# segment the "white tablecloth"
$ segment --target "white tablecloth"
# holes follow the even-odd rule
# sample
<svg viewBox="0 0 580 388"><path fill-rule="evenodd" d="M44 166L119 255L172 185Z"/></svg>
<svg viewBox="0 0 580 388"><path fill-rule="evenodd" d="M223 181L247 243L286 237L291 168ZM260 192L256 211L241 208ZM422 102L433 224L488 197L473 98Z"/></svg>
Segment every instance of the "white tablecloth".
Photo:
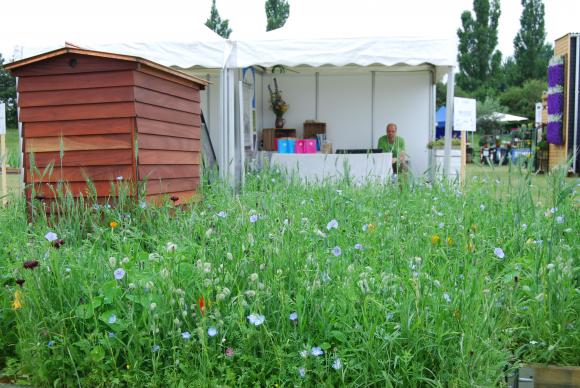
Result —
<svg viewBox="0 0 580 388"><path fill-rule="evenodd" d="M345 175L345 169L354 183L361 183L369 181L376 182L387 182L392 172L392 153L362 154L289 154L271 153L270 164L280 168L290 175L294 174L298 176L303 180L309 182L318 182L327 179L333 180L342 179Z"/></svg>

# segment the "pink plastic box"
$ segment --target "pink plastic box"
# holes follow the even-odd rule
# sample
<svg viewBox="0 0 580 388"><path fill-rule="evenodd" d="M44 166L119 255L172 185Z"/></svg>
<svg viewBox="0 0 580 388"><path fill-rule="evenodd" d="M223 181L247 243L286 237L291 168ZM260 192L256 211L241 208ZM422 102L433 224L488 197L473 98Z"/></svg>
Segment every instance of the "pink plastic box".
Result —
<svg viewBox="0 0 580 388"><path fill-rule="evenodd" d="M317 149L317 143L316 139L305 139L304 142L304 153L316 153Z"/></svg>
<svg viewBox="0 0 580 388"><path fill-rule="evenodd" d="M305 145L305 140L299 139L301 140L297 140L295 146L295 153L300 154L305 153L304 149Z"/></svg>

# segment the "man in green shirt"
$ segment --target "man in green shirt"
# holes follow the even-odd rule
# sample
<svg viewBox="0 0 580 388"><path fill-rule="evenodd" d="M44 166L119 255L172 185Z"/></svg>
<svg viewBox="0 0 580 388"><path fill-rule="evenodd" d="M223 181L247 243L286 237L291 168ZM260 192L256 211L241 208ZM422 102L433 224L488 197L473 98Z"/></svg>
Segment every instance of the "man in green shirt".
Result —
<svg viewBox="0 0 580 388"><path fill-rule="evenodd" d="M399 173L407 170L406 156L405 151L405 143L403 138L396 135L397 127L395 123L389 123L386 128L386 135L379 138L378 144L378 148L382 149L385 152L391 152L393 160L393 173Z"/></svg>

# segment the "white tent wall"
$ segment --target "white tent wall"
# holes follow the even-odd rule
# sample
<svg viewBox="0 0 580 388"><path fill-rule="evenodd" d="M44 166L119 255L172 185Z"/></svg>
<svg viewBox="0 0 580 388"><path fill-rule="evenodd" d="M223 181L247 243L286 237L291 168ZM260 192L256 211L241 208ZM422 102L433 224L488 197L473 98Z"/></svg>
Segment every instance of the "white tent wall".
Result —
<svg viewBox="0 0 580 388"><path fill-rule="evenodd" d="M398 135L405 140L406 150L410 160L410 169L415 175L424 173L429 168L429 162L427 144L430 138L433 114L431 105L432 91L431 73L426 71L418 72L377 72L375 76L374 127L374 145L376 145L380 136L385 135L386 125L391 122L396 123L398 128Z"/></svg>
<svg viewBox="0 0 580 388"><path fill-rule="evenodd" d="M332 144L334 150L341 149L372 148L372 76L370 72L366 74L319 75L319 89L318 100L319 111L318 120L327 123L327 138Z"/></svg>

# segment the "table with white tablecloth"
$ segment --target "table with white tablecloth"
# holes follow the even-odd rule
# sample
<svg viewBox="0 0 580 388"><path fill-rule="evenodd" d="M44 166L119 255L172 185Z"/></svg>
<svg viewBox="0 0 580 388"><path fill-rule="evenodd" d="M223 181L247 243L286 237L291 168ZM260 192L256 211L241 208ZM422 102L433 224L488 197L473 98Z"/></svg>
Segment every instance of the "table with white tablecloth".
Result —
<svg viewBox="0 0 580 388"><path fill-rule="evenodd" d="M337 180L345 177L346 171L352 181L356 183L373 182L387 182L391 175L392 171L392 153L344 154L324 154L320 153L312 154L298 154L270 153L270 162L271 166L280 168L289 175L295 175L307 182L319 182L325 180Z"/></svg>

